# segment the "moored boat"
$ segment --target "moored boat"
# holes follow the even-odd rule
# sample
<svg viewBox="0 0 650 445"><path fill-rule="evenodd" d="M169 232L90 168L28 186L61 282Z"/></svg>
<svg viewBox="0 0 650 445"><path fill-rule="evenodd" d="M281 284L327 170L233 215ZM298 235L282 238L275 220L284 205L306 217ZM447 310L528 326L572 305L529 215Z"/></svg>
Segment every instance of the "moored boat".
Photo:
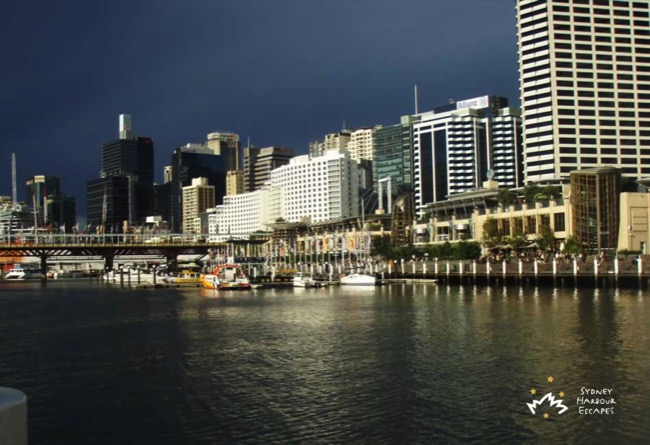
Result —
<svg viewBox="0 0 650 445"><path fill-rule="evenodd" d="M293 278L293 286L296 287L309 288L322 287L326 284L315 280L311 275L305 274L301 272L297 272Z"/></svg>
<svg viewBox="0 0 650 445"><path fill-rule="evenodd" d="M203 275L201 280L205 288L223 290L240 290L251 289L251 285L242 268L240 265L228 264L224 264L216 267L212 273Z"/></svg>
<svg viewBox="0 0 650 445"><path fill-rule="evenodd" d="M188 270L183 270L176 276L172 276L164 277L163 281L167 283L184 284L200 284L202 281L202 275L201 273Z"/></svg>
<svg viewBox="0 0 650 445"><path fill-rule="evenodd" d="M356 273L351 273L341 277L340 281L342 285L357 285L376 286L376 277L371 275Z"/></svg>

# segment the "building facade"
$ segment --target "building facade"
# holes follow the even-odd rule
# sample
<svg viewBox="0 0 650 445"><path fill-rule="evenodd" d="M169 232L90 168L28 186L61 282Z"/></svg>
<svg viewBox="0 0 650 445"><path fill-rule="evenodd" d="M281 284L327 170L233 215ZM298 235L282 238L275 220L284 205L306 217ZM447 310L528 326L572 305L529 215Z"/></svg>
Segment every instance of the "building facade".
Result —
<svg viewBox="0 0 650 445"><path fill-rule="evenodd" d="M261 189L270 179L271 175L271 171L280 167L288 164L295 155L294 149L283 147L265 147L258 150L254 162L249 169L249 177L245 178L245 182L250 184L249 191Z"/></svg>
<svg viewBox="0 0 650 445"><path fill-rule="evenodd" d="M154 169L154 144L152 139L147 137L133 137L132 132L130 115L120 115L120 122L119 139L102 144L102 159L101 178L121 177L126 179L129 189L127 196L129 202L128 221L131 225L144 223L146 217L152 213ZM95 209L103 206L103 193L98 193L95 189L98 184L104 184L110 188L118 182L96 181L87 182L87 199L99 199L99 201L87 202L88 213L87 217L88 221L97 221L97 212L91 212L91 208ZM106 219L114 220L125 215L110 215L110 210Z"/></svg>
<svg viewBox="0 0 650 445"><path fill-rule="evenodd" d="M521 161L522 144L518 137L520 121L516 115L516 111L507 107L507 98L483 96L445 105L420 115L420 120L413 125L414 193L418 215L423 215L425 204L445 200L452 195L478 188L489 178L504 184L511 184L517 187L522 186Z"/></svg>
<svg viewBox="0 0 650 445"><path fill-rule="evenodd" d="M206 210L215 206L215 187L208 184L208 178L193 178L190 186L183 187L182 191L183 215L183 233L196 233L195 220L201 213L206 212Z"/></svg>
<svg viewBox="0 0 650 445"><path fill-rule="evenodd" d="M413 189L413 124L419 120L420 116L402 116L400 124L383 127L376 127L373 132L373 181L375 185L381 180L390 179L393 190L407 191Z"/></svg>
<svg viewBox="0 0 650 445"><path fill-rule="evenodd" d="M544 181L568 178L571 171L602 166L621 168L623 176L639 178L650 174L650 4L646 1L584 0L516 0L520 87L524 125L523 134L526 181Z"/></svg>
<svg viewBox="0 0 650 445"><path fill-rule="evenodd" d="M282 190L282 217L288 222L300 222L306 218L313 222L356 216L360 215L357 162L351 158L348 152L344 150L329 150L324 155L310 159L308 155L299 156L291 159L290 163L271 172L271 185Z"/></svg>
<svg viewBox="0 0 650 445"><path fill-rule="evenodd" d="M226 195L229 196L244 193L244 172L241 170L229 170L226 175Z"/></svg>
<svg viewBox="0 0 650 445"><path fill-rule="evenodd" d="M191 185L192 179L200 177L207 178L208 184L214 187L215 205L221 204L226 193L226 177L228 169L228 159L199 144L190 143L175 149L172 155L172 179L170 193L171 200L170 209L170 226L173 231L180 231L183 226L182 199L182 188Z"/></svg>
<svg viewBox="0 0 650 445"><path fill-rule="evenodd" d="M621 170L614 168L598 168L571 172L570 178L571 190L572 223L575 239L585 252L597 253L604 249L616 249L618 244L619 228L619 196L622 190L621 177Z"/></svg>
<svg viewBox="0 0 650 445"><path fill-rule="evenodd" d="M232 171L241 169L241 148L240 139L238 135L234 133L224 132L214 132L207 135L206 148L213 152L213 154L220 155L226 160L227 168Z"/></svg>
<svg viewBox="0 0 650 445"><path fill-rule="evenodd" d="M349 141L346 148L350 153L351 157L357 161L366 160L373 161L373 128L367 127L362 127L351 132Z"/></svg>
<svg viewBox="0 0 650 445"><path fill-rule="evenodd" d="M50 221L47 210L47 198L51 196L58 196L61 194L60 185L60 178L55 176L38 175L31 178L26 181L26 190L25 201L28 206L32 206L38 217L39 224L46 224Z"/></svg>

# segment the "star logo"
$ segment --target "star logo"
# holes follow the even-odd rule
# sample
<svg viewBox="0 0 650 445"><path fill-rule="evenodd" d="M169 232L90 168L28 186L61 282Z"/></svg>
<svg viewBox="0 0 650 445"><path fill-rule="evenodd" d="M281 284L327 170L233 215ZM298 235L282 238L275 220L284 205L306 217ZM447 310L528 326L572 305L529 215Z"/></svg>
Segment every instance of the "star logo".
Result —
<svg viewBox="0 0 650 445"><path fill-rule="evenodd" d="M559 391L559 397L556 397L553 392L549 392L542 396L541 398L537 399L535 397L538 393L538 389L532 388L528 391L533 397L532 403L526 403L526 404L533 415L536 415L538 408L542 405L544 405L543 409L547 410L543 414L543 419L549 419L551 415L548 410L550 405L551 409L556 408L558 416L568 410L568 406L564 405L562 398L566 395L564 391ZM555 380L553 376L549 376L546 378L548 383L551 383Z"/></svg>

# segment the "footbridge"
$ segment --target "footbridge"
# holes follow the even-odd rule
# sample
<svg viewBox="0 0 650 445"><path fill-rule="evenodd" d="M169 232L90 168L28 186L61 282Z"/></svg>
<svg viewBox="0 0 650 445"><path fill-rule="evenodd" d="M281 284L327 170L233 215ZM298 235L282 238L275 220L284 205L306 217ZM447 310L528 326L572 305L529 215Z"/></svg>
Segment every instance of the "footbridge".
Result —
<svg viewBox="0 0 650 445"><path fill-rule="evenodd" d="M265 240L229 240L225 242L210 242L203 237L192 234L43 234L13 234L0 236L0 257L36 257L40 258L41 272L44 280L47 275L47 260L58 261L64 261L68 257L103 257L106 270L113 270L115 257L150 255L164 256L168 262L173 263L179 255L215 255L233 251L235 246L240 246L250 251L252 247L267 241Z"/></svg>

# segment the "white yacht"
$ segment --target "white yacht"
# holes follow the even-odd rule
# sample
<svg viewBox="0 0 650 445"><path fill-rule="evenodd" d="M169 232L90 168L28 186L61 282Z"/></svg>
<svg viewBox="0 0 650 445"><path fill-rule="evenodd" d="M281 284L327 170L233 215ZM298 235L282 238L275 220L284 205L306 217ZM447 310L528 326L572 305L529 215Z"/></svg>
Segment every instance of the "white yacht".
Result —
<svg viewBox="0 0 650 445"><path fill-rule="evenodd" d="M303 272L299 272L294 275L293 280L293 286L296 287L308 288L321 287L325 285L325 283L317 281L311 276L307 274L301 273Z"/></svg>
<svg viewBox="0 0 650 445"><path fill-rule="evenodd" d="M26 275L25 271L21 266L17 265L15 265L3 278L3 279L8 280L20 280L24 279Z"/></svg>
<svg viewBox="0 0 650 445"><path fill-rule="evenodd" d="M355 285L376 286L376 277L371 275L356 273L351 273L341 277L340 282L343 285Z"/></svg>

